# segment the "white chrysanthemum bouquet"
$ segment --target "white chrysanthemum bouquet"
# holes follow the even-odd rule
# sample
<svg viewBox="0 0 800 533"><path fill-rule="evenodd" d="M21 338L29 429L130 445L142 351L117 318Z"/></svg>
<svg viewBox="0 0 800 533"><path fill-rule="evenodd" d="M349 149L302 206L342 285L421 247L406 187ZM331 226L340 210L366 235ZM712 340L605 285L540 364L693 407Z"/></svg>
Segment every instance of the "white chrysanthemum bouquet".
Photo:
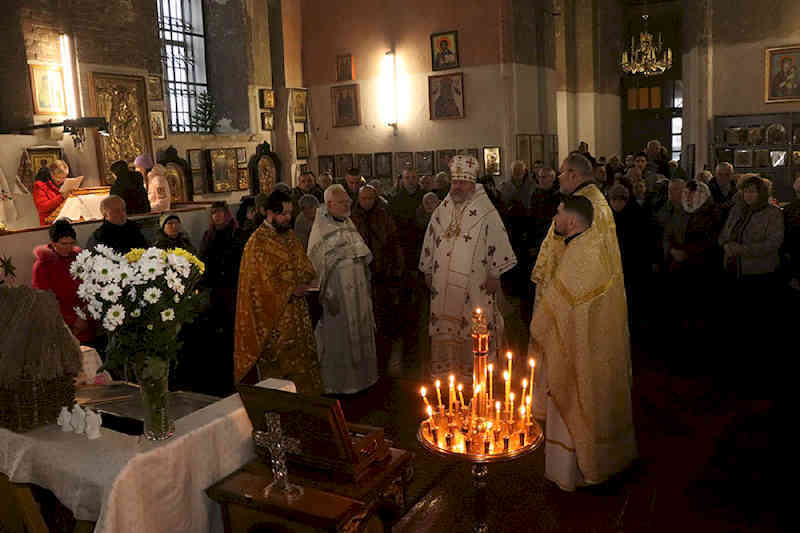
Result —
<svg viewBox="0 0 800 533"><path fill-rule="evenodd" d="M110 334L105 368L114 368L132 364L138 373L144 372L144 376L166 372L170 361L175 357L180 346L177 336L183 323L192 321L202 307L203 299L194 289L205 269L204 264L192 254L182 249L163 250L156 248L134 249L122 256L105 246L98 245L95 252L83 249L71 266L70 274L81 281L77 294L86 308L76 308L76 313L83 319L92 318Z"/></svg>

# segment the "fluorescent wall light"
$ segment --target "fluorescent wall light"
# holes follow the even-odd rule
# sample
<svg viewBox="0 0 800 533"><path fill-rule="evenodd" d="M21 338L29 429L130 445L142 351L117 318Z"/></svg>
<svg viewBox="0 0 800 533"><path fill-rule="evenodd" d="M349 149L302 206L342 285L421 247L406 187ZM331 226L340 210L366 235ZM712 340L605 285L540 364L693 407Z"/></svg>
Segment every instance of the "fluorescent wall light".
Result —
<svg viewBox="0 0 800 533"><path fill-rule="evenodd" d="M384 55L382 62L379 86L379 97L381 116L382 122L396 129L398 124L397 101L397 59L393 48Z"/></svg>

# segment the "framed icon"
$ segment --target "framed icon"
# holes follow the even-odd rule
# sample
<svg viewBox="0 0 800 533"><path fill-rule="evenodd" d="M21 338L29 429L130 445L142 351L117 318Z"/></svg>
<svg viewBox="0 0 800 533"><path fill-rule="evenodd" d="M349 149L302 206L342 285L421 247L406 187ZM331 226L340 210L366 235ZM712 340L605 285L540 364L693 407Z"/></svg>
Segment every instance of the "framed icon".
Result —
<svg viewBox="0 0 800 533"><path fill-rule="evenodd" d="M447 32L435 33L430 36L432 70L437 71L456 68L460 66L458 43L458 31L449 31Z"/></svg>
<svg viewBox="0 0 800 533"><path fill-rule="evenodd" d="M151 132L153 139L161 140L166 138L165 117L163 111L157 110L155 111L150 111L150 126Z"/></svg>
<svg viewBox="0 0 800 533"><path fill-rule="evenodd" d="M454 119L461 119L465 117L463 79L463 73L459 73L429 76L429 111L431 120Z"/></svg>
<svg viewBox="0 0 800 533"><path fill-rule="evenodd" d="M30 72L32 93L34 102L34 112L38 115L62 115L66 114L66 109L65 90L63 78L62 66L38 64L29 64Z"/></svg>
<svg viewBox="0 0 800 533"><path fill-rule="evenodd" d="M337 86L331 87L331 104L333 115L333 127L339 127L356 126L361 124L359 96L359 87L356 83L351 85Z"/></svg>
<svg viewBox="0 0 800 533"><path fill-rule="evenodd" d="M159 101L163 100L163 84L161 76L151 75L147 77L147 89L148 99L151 101Z"/></svg>
<svg viewBox="0 0 800 533"><path fill-rule="evenodd" d="M309 138L307 132L295 132L296 142L296 155L297 159L308 159L310 156Z"/></svg>
<svg viewBox="0 0 800 533"><path fill-rule="evenodd" d="M486 174L496 176L501 174L502 165L501 156L501 149L498 145L494 147L483 147L483 157L484 167Z"/></svg>
<svg viewBox="0 0 800 533"><path fill-rule="evenodd" d="M273 109L275 105L275 94L273 89L263 88L259 90L259 105L260 109Z"/></svg>

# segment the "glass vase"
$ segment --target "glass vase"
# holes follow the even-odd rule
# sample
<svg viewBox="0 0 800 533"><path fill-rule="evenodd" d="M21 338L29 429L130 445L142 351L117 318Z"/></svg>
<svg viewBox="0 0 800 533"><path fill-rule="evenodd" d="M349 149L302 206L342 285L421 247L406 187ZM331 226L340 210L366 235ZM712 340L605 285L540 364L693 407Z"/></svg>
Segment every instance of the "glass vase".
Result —
<svg viewBox="0 0 800 533"><path fill-rule="evenodd" d="M137 376L141 389L141 394L144 410L144 436L149 440L159 441L168 439L173 436L175 428L174 421L170 419L169 410L168 371L161 376L144 378L140 375Z"/></svg>

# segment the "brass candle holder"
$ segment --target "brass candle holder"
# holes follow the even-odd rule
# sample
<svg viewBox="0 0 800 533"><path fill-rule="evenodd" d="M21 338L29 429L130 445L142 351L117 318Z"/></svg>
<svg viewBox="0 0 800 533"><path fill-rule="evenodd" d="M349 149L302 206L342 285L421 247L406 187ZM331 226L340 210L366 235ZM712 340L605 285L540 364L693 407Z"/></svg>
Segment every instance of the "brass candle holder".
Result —
<svg viewBox="0 0 800 533"><path fill-rule="evenodd" d="M417 434L418 440L425 449L442 457L458 459L472 463L473 486L476 492L475 503L475 519L473 533L488 533L486 502L486 488L489 463L512 461L537 449L543 441L543 432L531 415L534 361L530 359L531 379L522 381L522 392L518 399L519 413L514 410L514 395L511 391L512 377L512 355L509 351L506 355L508 368L502 374L506 376L503 401L494 399L493 365L488 364L489 334L485 316L479 308L473 312L471 333L474 359L472 397L468 405L464 404L462 385L454 388L452 378L450 388L452 396L445 405L442 401L440 390L441 382L437 380L436 385L438 404L434 407L427 400L425 386L420 390L427 409L428 417L421 422ZM454 389L459 391L459 398L455 398ZM503 371L498 360L498 371ZM454 404L460 407L452 408Z"/></svg>

